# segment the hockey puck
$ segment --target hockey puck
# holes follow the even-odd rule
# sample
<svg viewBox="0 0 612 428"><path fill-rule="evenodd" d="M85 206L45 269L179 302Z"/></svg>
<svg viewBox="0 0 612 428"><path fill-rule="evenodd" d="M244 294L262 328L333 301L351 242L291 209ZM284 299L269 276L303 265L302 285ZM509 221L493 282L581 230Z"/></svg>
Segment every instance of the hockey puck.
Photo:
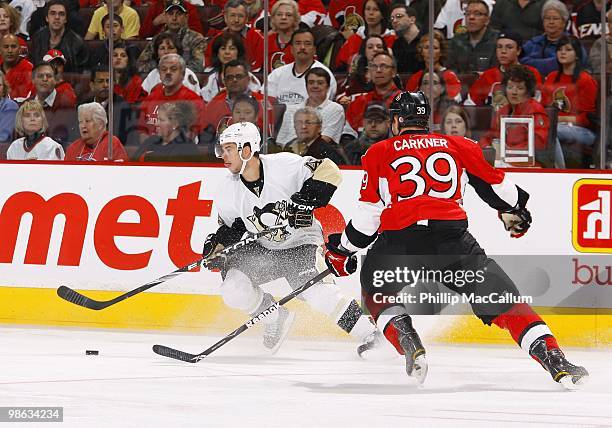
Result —
<svg viewBox="0 0 612 428"><path fill-rule="evenodd" d="M99 355L99 351L97 350L86 350L86 355Z"/></svg>

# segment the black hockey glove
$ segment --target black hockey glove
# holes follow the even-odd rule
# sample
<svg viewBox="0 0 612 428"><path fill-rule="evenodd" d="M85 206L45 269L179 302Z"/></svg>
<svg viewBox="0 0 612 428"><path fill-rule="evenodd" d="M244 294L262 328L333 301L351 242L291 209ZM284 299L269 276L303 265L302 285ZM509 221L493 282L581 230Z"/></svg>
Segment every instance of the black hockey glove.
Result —
<svg viewBox="0 0 612 428"><path fill-rule="evenodd" d="M327 242L324 254L326 264L333 274L338 277L350 275L356 271L357 267L357 258L354 252L349 251L343 247L340 242L341 234L337 233L335 234L330 234L328 242Z"/></svg>
<svg viewBox="0 0 612 428"><path fill-rule="evenodd" d="M314 213L315 205L306 197L298 192L291 196L287 209L289 226L296 229L301 228L312 227L314 220Z"/></svg>
<svg viewBox="0 0 612 428"><path fill-rule="evenodd" d="M222 269L225 264L226 258L225 254L218 254L226 247L218 242L216 233L210 233L206 238L204 244L202 253L203 261L204 266L210 269Z"/></svg>
<svg viewBox="0 0 612 428"><path fill-rule="evenodd" d="M532 220L530 212L525 207L519 207L505 212L499 211L498 216L503 223L506 230L509 231L512 238L520 238L527 232L530 227Z"/></svg>

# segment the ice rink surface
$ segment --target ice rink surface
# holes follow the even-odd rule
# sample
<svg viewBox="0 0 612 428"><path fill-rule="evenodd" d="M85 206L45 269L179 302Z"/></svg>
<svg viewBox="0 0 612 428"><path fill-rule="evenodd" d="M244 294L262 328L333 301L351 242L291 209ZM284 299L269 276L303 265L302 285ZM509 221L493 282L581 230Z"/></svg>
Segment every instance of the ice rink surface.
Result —
<svg viewBox="0 0 612 428"><path fill-rule="evenodd" d="M355 342L325 342L288 340L276 356L267 355L255 335L240 336L200 363L190 364L161 357L150 351L153 344L162 344L197 353L214 343L219 337L82 330L0 327L0 406L64 406L64 423L51 425L71 427L284 427L475 427L532 426L596 427L612 426L612 352L602 350L565 349L569 360L584 365L591 373L590 382L580 391L565 391L517 346L428 346L429 376L423 388L418 388L406 377L401 356L377 362L358 360ZM86 349L99 350L99 356L85 356ZM14 426L42 426L22 423Z"/></svg>

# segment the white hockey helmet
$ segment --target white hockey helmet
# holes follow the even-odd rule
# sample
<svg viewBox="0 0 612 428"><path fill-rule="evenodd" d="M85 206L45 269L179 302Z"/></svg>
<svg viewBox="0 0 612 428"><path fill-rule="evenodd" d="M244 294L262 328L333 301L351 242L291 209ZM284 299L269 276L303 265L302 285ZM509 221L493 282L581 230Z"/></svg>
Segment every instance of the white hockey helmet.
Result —
<svg viewBox="0 0 612 428"><path fill-rule="evenodd" d="M215 153L217 157L222 158L222 145L231 143L236 144L240 157L244 160L242 157L242 150L247 142L249 145L252 153L259 152L261 148L261 137L257 126L250 122L240 122L228 126L221 134L217 145L215 145Z"/></svg>

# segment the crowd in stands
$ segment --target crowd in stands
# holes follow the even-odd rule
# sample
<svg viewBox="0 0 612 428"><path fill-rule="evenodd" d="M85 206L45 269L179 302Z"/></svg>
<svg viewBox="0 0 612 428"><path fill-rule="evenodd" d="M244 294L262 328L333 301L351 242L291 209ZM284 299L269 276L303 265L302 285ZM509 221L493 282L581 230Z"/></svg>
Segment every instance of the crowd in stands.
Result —
<svg viewBox="0 0 612 428"><path fill-rule="evenodd" d="M601 142L601 131L610 121L611 101L603 121L600 106L600 86L612 70L612 35L599 19L604 7L611 21L610 3L599 0L434 0L434 30L429 32L429 0L270 0L267 12L261 0L0 0L0 148L0 158L23 160L182 162L215 162L214 144L224 128L238 121L253 121L266 136L265 147L268 152L289 151L302 155L329 158L339 164L359 165L361 156L374 143L390 136L389 103L399 91L424 91L433 109L431 129L442 134L467 136L478 141L484 151L498 150L497 142L503 138L507 148L524 148L531 139L536 149L536 166L563 168L597 168L600 151L608 151L608 165L612 165L611 139ZM532 118L533 133L522 123L500 126L502 117ZM109 16L107 1L112 1L114 17ZM263 27L267 21L270 30L265 41Z"/></svg>

